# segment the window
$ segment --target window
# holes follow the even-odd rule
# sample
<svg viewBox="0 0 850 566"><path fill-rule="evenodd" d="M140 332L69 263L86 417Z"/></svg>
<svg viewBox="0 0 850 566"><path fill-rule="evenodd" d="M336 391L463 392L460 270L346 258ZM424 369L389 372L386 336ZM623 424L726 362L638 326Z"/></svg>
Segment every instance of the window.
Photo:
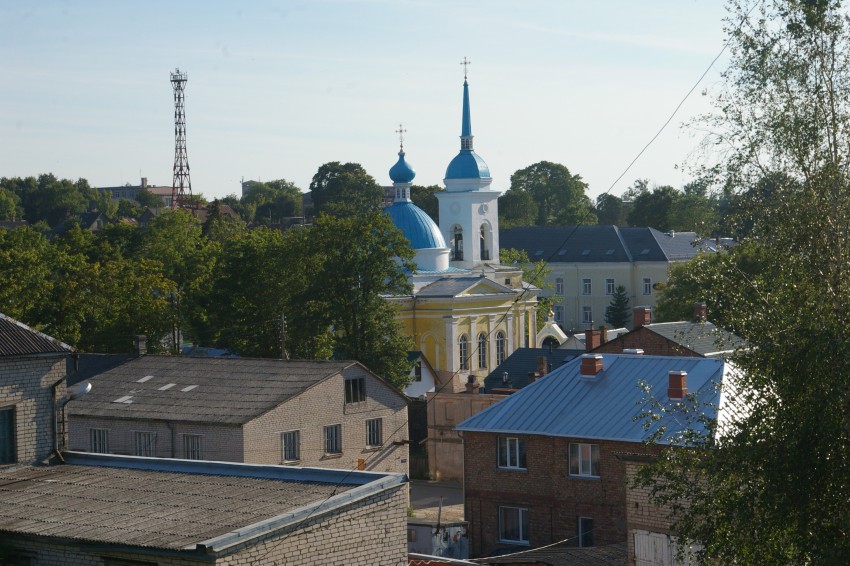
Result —
<svg viewBox="0 0 850 566"><path fill-rule="evenodd" d="M0 408L0 464L11 464L16 462L16 436L15 417L16 415L15 406Z"/></svg>
<svg viewBox="0 0 850 566"><path fill-rule="evenodd" d="M413 381L417 382L421 382L422 378L422 363L421 358L415 362L413 370L414 376Z"/></svg>
<svg viewBox="0 0 850 566"><path fill-rule="evenodd" d="M364 402L366 399L365 382L365 378L361 377L359 378L349 379L345 380L345 403L355 403Z"/></svg>
<svg viewBox="0 0 850 566"><path fill-rule="evenodd" d="M90 447L89 451L93 453L109 453L109 431L106 429L89 429L90 437Z"/></svg>
<svg viewBox="0 0 850 566"><path fill-rule="evenodd" d="M643 295L651 295L652 291L652 283L651 278L645 277L647 278L643 278Z"/></svg>
<svg viewBox="0 0 850 566"><path fill-rule="evenodd" d="M383 444L382 431L382 418L378 418L374 419L370 419L366 421L366 430L367 446L372 447L378 447Z"/></svg>
<svg viewBox="0 0 850 566"><path fill-rule="evenodd" d="M487 347L488 349L487 337L485 333L480 333L478 337L478 365L479 369L483 369L487 368Z"/></svg>
<svg viewBox="0 0 850 566"><path fill-rule="evenodd" d="M468 339L465 334L460 336L458 343L459 345L459 366L460 370L469 370L469 362Z"/></svg>
<svg viewBox="0 0 850 566"><path fill-rule="evenodd" d="M498 365L504 362L506 357L506 339L505 335L502 331L498 331L496 337L496 357L497 355L496 364Z"/></svg>
<svg viewBox="0 0 850 566"><path fill-rule="evenodd" d="M599 477L599 446L594 444L574 444L572 442L569 446L569 474L573 476Z"/></svg>
<svg viewBox="0 0 850 566"><path fill-rule="evenodd" d="M606 294L609 295L614 295L615 291L615 280L612 278L607 278L605 279L606 289Z"/></svg>
<svg viewBox="0 0 850 566"><path fill-rule="evenodd" d="M578 517L578 539L579 547L589 547L593 546L593 519L585 517Z"/></svg>
<svg viewBox="0 0 850 566"><path fill-rule="evenodd" d="M564 310L563 306L559 305L555 305L554 308L554 318L555 322L559 323L563 323L563 318Z"/></svg>
<svg viewBox="0 0 850 566"><path fill-rule="evenodd" d="M588 295L592 294L592 286L591 279L589 278L585 278L583 279L582 280L582 294L584 295Z"/></svg>
<svg viewBox="0 0 850 566"><path fill-rule="evenodd" d="M592 307L590 306L582 306L582 322L586 324L590 324L593 322Z"/></svg>
<svg viewBox="0 0 850 566"><path fill-rule="evenodd" d="M498 437L498 467L503 468L526 469L526 457L525 440L514 437Z"/></svg>
<svg viewBox="0 0 850 566"><path fill-rule="evenodd" d="M559 277L555 279L555 293L558 295L564 295L564 282L563 278Z"/></svg>
<svg viewBox="0 0 850 566"><path fill-rule="evenodd" d="M499 508L499 540L502 542L529 545L528 528L528 510L524 508L501 506Z"/></svg>
<svg viewBox="0 0 850 566"><path fill-rule="evenodd" d="M185 434L183 436L183 455L184 459L195 460L202 460L202 439L201 435Z"/></svg>
<svg viewBox="0 0 850 566"><path fill-rule="evenodd" d="M134 433L135 441L135 456L153 457L155 456L156 448L156 433L150 432L144 432L138 431Z"/></svg>
<svg viewBox="0 0 850 566"><path fill-rule="evenodd" d="M283 432L281 435L281 440L282 460L285 462L292 462L300 460L300 431L296 430L294 431Z"/></svg>
<svg viewBox="0 0 850 566"><path fill-rule="evenodd" d="M339 423L335 425L325 426L324 429L325 453L330 454L338 454L342 453L341 425Z"/></svg>

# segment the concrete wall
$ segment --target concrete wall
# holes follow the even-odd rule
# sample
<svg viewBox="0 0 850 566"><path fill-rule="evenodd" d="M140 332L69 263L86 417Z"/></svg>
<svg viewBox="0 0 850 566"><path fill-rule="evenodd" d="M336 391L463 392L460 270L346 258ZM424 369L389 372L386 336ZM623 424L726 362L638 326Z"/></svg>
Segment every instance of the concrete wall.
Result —
<svg viewBox="0 0 850 566"><path fill-rule="evenodd" d="M16 432L16 462L20 464L30 464L41 461L49 456L54 446L53 430L55 414L52 384L62 380L56 392L58 398L64 397L66 367L65 356L52 355L41 357L0 358L0 407L15 406Z"/></svg>

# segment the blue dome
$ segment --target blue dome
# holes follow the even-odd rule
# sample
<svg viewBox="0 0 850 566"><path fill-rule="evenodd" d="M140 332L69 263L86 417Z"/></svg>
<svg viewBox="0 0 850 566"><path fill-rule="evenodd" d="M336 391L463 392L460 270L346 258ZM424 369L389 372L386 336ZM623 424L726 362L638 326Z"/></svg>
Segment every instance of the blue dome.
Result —
<svg viewBox="0 0 850 566"><path fill-rule="evenodd" d="M414 249L443 248L447 247L439 228L427 213L409 201L397 201L386 210L396 227L400 229L409 241Z"/></svg>
<svg viewBox="0 0 850 566"><path fill-rule="evenodd" d="M390 179L395 183L410 183L414 179L416 174L414 169L404 160L405 153L401 150L399 153L399 158L395 165L389 170Z"/></svg>
<svg viewBox="0 0 850 566"><path fill-rule="evenodd" d="M445 179L473 179L478 178L485 179L490 178L490 173L488 167L481 157L477 155L474 151L466 149L462 149L459 153L450 163L446 171Z"/></svg>

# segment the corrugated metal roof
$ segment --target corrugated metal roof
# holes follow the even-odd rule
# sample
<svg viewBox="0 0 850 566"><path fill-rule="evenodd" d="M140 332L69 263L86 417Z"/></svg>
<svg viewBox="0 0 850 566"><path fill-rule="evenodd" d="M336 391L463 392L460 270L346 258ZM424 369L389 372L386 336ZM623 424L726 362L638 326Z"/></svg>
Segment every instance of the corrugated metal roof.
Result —
<svg viewBox="0 0 850 566"><path fill-rule="evenodd" d="M67 353L72 351L71 347L56 339L33 329L26 325L12 318L0 313L0 357L9 356L19 356L49 353Z"/></svg>
<svg viewBox="0 0 850 566"><path fill-rule="evenodd" d="M685 322L652 323L643 327L704 356L715 355L744 347L746 344L744 340L736 335L723 329L719 328L710 322Z"/></svg>
<svg viewBox="0 0 850 566"><path fill-rule="evenodd" d="M603 354L603 369L596 377L586 378L580 375L581 357L573 360L496 404L460 423L455 429L463 431L498 432L639 442L645 440L651 432L644 429L643 422L634 419L647 407L639 382L643 381L651 387L655 397L670 404L666 397L669 371L687 371L687 386L690 393L696 393L698 400L718 407L721 395L716 385L721 383L724 373L724 361L712 358L699 358Z"/></svg>
<svg viewBox="0 0 850 566"><path fill-rule="evenodd" d="M277 406L315 384L357 363L350 361L309 361L239 358L195 358L176 356L154 356L148 355L127 362L90 379L93 388L90 393L68 404L70 415L122 418L163 419L178 421L242 424Z"/></svg>

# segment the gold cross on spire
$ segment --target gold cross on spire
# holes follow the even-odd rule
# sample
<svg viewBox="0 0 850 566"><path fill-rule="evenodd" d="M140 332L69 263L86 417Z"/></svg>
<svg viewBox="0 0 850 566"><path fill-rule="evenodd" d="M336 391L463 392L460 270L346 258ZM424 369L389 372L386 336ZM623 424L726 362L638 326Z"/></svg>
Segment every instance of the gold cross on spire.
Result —
<svg viewBox="0 0 850 566"><path fill-rule="evenodd" d="M399 129L394 132L398 134L399 134L400 145L400 149L403 150L403 145L404 135L407 131L408 130L404 129L402 124L399 124Z"/></svg>
<svg viewBox="0 0 850 566"><path fill-rule="evenodd" d="M471 63L471 61L468 61L466 57L464 57L464 60L460 63L464 68L464 80L468 79L467 78L467 73L468 67Z"/></svg>

